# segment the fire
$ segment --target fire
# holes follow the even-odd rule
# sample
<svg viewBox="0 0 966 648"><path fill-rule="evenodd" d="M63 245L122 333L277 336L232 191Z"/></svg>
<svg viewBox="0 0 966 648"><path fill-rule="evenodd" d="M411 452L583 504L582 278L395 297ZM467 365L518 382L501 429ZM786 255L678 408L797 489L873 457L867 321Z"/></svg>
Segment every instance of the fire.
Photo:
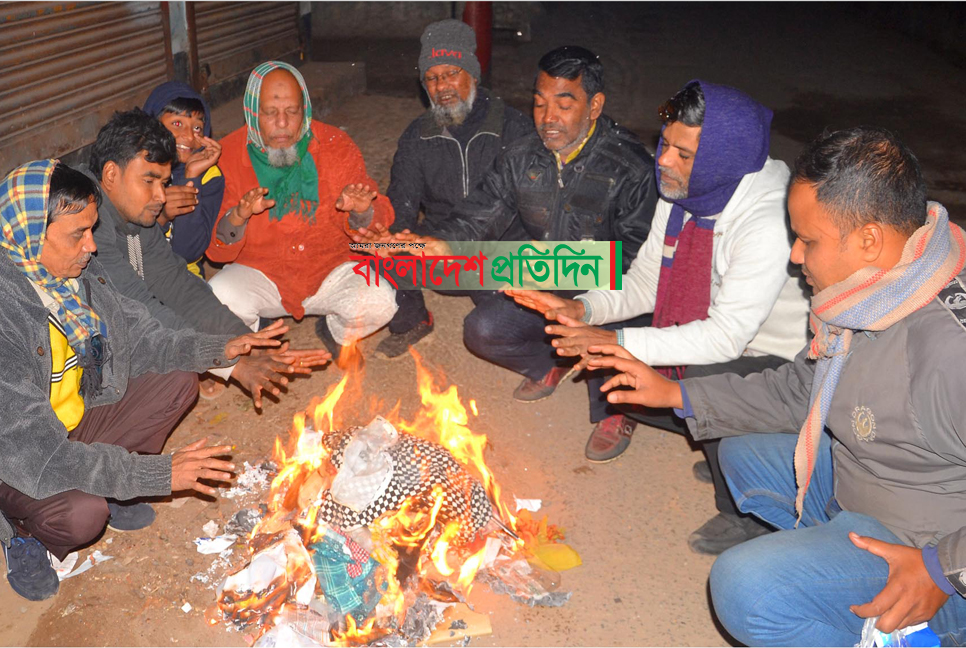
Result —
<svg viewBox="0 0 966 648"><path fill-rule="evenodd" d="M274 458L280 468L270 488L269 514L254 528L249 541L253 556L283 534L302 539L298 560L289 560L282 573L268 587L239 594L224 591L218 604L235 621L260 620L277 614L290 595L299 592L302 599L309 584L319 592L307 547L323 538L318 515L336 474L331 462L331 452L322 441L325 435L342 429L340 411L343 401L357 406L362 399L360 353L347 347L340 365L346 373L308 413L295 416L288 450L276 438ZM375 625L381 610L401 623L413 596L407 600L407 577L401 576L403 553L407 553L406 576L412 569L419 579L449 580L451 587L465 596L484 561L485 547L469 544L459 522L441 516L447 496L438 484L431 492L408 498L395 510L384 514L367 526L371 544L366 550L379 565L375 573L381 599L375 613L361 627L352 615L346 615L344 632L333 628L332 636L339 645L361 645L387 634ZM513 510L502 499L499 485L484 458L488 438L469 429L470 416L453 385L442 391L417 353L413 350L421 407L411 422L399 420L397 404L387 417L396 430L435 443L446 449L483 487L498 516L514 530L517 523ZM514 551L523 545L521 540L508 540L503 543ZM480 415L475 399L468 402L473 416Z"/></svg>
<svg viewBox="0 0 966 648"><path fill-rule="evenodd" d="M502 500L500 487L485 461L484 452L488 442L485 435L473 432L468 426L469 417L454 384L441 393L429 371L424 366L418 353L411 349L416 365L417 385L422 407L411 424L401 423L396 427L418 436L426 437L427 433L438 435L435 441L447 449L460 462L469 467L479 476L491 500L495 504L502 519L508 522L511 528L515 528L516 520L513 509ZM474 416L478 416L478 409L474 399L470 403Z"/></svg>

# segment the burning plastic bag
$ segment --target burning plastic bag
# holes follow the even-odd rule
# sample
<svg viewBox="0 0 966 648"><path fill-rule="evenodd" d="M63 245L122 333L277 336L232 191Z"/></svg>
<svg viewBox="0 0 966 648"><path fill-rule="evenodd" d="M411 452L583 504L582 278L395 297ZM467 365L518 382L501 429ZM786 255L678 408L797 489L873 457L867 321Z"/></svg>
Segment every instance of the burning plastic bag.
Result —
<svg viewBox="0 0 966 648"><path fill-rule="evenodd" d="M383 417L377 416L368 426L357 431L344 449L342 466L332 483L330 491L333 500L358 512L362 511L385 492L393 476L393 463L387 449L398 441L399 435L395 428Z"/></svg>

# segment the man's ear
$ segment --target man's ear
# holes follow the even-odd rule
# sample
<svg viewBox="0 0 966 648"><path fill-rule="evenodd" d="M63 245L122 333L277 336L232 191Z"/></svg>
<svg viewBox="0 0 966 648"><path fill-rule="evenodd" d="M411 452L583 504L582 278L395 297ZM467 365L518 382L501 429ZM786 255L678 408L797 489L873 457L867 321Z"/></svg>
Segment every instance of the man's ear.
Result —
<svg viewBox="0 0 966 648"><path fill-rule="evenodd" d="M864 225L860 228L860 244L862 252L862 257L864 261L871 264L878 260L882 253L885 243L886 233L882 224L877 222L871 222Z"/></svg>
<svg viewBox="0 0 966 648"><path fill-rule="evenodd" d="M108 161L103 165L101 172L101 185L107 191L112 191L117 187L120 182L121 170L117 163L113 161Z"/></svg>
<svg viewBox="0 0 966 648"><path fill-rule="evenodd" d="M590 119L595 120L601 115L605 102L605 96L603 92L599 92L591 98L590 105L591 109L590 114Z"/></svg>

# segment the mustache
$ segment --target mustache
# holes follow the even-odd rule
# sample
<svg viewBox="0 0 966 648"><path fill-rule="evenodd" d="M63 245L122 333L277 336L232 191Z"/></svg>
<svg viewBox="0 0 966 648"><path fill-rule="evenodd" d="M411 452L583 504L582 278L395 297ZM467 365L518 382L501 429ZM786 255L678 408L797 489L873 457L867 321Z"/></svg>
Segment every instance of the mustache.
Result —
<svg viewBox="0 0 966 648"><path fill-rule="evenodd" d="M678 182L682 182L683 178L675 173L671 168L659 165L659 169L663 177L665 177Z"/></svg>

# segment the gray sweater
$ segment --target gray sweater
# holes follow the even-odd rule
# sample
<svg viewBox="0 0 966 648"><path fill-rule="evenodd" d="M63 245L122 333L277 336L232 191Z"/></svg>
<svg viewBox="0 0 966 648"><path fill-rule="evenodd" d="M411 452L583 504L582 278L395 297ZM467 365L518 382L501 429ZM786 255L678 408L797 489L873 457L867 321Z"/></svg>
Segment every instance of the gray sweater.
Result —
<svg viewBox="0 0 966 648"><path fill-rule="evenodd" d="M51 372L51 345L46 308L33 286L5 254L0 254L0 292L4 305L0 311L0 362L5 370L0 375L0 481L37 500L75 489L94 495L124 500L139 497L169 494L171 485L171 455L136 455L119 446L68 441L68 432L55 414L49 400ZM85 398L86 409L117 402L124 396L129 379L148 372L165 373L176 370L200 372L212 367L231 365L224 355L224 346L232 336L203 334L189 329L178 331L168 328L152 317L144 305L117 293L95 258L77 280L86 279L91 289L91 305L107 326L110 358L103 367L102 390L95 398ZM0 541L8 544L13 535L11 525L0 515Z"/></svg>
<svg viewBox="0 0 966 648"><path fill-rule="evenodd" d="M962 393L966 382L966 328L939 298L880 333L856 333L832 400L826 424L834 437L833 452L836 500L844 510L865 514L877 519L904 542L919 548L938 542L938 556L945 576L960 593L966 596L966 399ZM798 433L806 416L815 363L805 358L807 347L790 364L743 378L730 374L682 381L695 414L687 423L696 441L746 433ZM966 281L966 271L958 279Z"/></svg>
<svg viewBox="0 0 966 648"><path fill-rule="evenodd" d="M177 329L189 327L208 333L230 333L237 336L252 332L228 307L222 304L202 279L188 270L184 259L174 253L159 225L145 227L125 222L102 189L102 203L98 210L99 220L93 233L98 249L96 256L119 292L146 305L152 315L165 325ZM135 270L131 263L128 241L128 236L136 237L135 244L140 251L143 279ZM80 169L101 187L86 165Z"/></svg>

